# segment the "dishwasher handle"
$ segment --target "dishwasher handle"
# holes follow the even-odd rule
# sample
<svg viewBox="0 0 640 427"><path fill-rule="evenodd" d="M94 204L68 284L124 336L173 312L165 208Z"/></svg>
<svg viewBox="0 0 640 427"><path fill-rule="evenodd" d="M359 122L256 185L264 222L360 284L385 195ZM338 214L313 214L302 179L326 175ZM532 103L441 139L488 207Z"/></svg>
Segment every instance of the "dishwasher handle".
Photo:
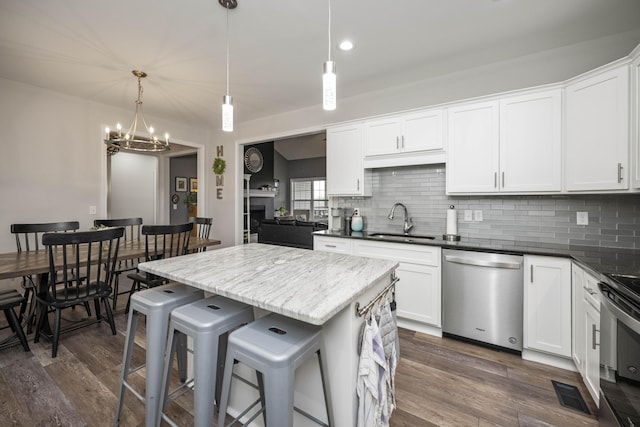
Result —
<svg viewBox="0 0 640 427"><path fill-rule="evenodd" d="M483 267L497 268L508 269L520 269L523 263L515 262L493 261L473 259L450 255L445 255L444 259L449 262L468 265Z"/></svg>

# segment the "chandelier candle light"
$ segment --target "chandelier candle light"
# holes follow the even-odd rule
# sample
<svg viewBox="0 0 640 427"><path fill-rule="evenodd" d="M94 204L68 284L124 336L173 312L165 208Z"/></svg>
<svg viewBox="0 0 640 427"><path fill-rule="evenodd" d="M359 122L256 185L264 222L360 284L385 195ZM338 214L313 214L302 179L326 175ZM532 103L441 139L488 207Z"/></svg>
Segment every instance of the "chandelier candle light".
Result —
<svg viewBox="0 0 640 427"><path fill-rule="evenodd" d="M158 139L154 132L153 127L147 125L142 110L142 99L143 89L141 83L141 79L148 76L145 72L133 69L132 74L138 79L138 95L135 104L136 104L134 118L132 124L123 136L121 124L117 123L115 131L111 131L109 127L105 128L105 143L115 152L120 149L135 151L152 152L158 152L170 150L168 133L164 133L164 141ZM148 137L140 136L136 134L139 117L146 130Z"/></svg>
<svg viewBox="0 0 640 427"><path fill-rule="evenodd" d="M222 130L226 132L233 132L233 98L229 94L229 9L235 9L237 6L237 0L219 0L220 5L226 8L227 12L226 13L226 95L223 96L222 113Z"/></svg>
<svg viewBox="0 0 640 427"><path fill-rule="evenodd" d="M323 67L323 110L336 110L336 69L335 62L331 61L331 1L328 0L328 16L329 14L328 23L328 60L324 62Z"/></svg>

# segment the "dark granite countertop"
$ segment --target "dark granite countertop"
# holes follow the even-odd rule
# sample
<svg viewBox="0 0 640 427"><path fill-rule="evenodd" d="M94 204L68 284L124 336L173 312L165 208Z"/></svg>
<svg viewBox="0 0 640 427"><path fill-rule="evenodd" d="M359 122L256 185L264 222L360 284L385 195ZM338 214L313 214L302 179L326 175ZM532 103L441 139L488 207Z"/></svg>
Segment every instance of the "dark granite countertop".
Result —
<svg viewBox="0 0 640 427"><path fill-rule="evenodd" d="M604 247L581 246L507 240L481 239L468 239L463 237L457 242L446 241L440 236L436 236L432 241L423 239L404 243L434 246L452 249L481 251L523 255L536 255L565 257L570 258L590 270L596 275L602 275L611 273L640 276L640 250ZM389 239L372 236L367 231L347 233L326 230L313 233L313 235L343 238L373 240L377 241L403 243Z"/></svg>

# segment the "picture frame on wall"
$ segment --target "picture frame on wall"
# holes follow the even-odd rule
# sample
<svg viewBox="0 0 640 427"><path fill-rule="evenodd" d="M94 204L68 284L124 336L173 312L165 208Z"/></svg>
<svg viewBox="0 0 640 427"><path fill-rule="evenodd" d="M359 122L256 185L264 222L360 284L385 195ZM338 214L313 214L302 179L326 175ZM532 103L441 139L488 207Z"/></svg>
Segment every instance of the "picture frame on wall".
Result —
<svg viewBox="0 0 640 427"><path fill-rule="evenodd" d="M182 192L186 192L187 190L187 178L185 177L176 177L175 180L175 191Z"/></svg>
<svg viewBox="0 0 640 427"><path fill-rule="evenodd" d="M196 178L190 178L189 181L189 187L190 187L189 191L192 192L197 192L198 190L198 179Z"/></svg>

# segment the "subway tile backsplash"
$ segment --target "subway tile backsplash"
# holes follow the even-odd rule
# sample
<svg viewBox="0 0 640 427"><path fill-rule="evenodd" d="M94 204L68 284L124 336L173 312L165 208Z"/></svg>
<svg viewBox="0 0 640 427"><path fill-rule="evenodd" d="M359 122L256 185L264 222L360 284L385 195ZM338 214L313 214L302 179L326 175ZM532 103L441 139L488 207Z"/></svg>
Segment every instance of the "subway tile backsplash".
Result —
<svg viewBox="0 0 640 427"><path fill-rule="evenodd" d="M394 221L387 218L393 204L399 202L406 205L414 225L411 233L441 236L446 230L446 210L453 204L458 212L458 235L469 238L488 238L509 241L525 241L564 245L568 244L640 249L640 194L608 195L507 196L446 196L445 191L445 164L375 169L372 174L373 197L337 197L333 199L334 206L346 208L348 213L354 207L360 208L367 231L396 232L401 234L403 225L403 211L397 208ZM464 221L464 210L482 210L483 222ZM588 225L577 225L576 212L588 212Z"/></svg>

